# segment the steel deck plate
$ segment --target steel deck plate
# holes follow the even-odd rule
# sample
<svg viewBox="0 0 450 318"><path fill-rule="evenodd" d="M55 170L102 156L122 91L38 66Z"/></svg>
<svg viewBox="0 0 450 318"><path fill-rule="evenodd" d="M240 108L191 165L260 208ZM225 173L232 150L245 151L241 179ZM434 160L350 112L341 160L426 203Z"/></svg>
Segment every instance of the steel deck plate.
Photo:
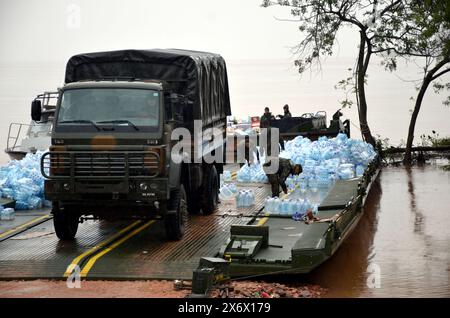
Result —
<svg viewBox="0 0 450 318"><path fill-rule="evenodd" d="M321 203L320 207L337 206L345 206L350 200L351 202L352 197L356 196L358 183L360 182L361 178L353 178L355 179L343 180L337 180L334 186L328 194L326 198Z"/></svg>

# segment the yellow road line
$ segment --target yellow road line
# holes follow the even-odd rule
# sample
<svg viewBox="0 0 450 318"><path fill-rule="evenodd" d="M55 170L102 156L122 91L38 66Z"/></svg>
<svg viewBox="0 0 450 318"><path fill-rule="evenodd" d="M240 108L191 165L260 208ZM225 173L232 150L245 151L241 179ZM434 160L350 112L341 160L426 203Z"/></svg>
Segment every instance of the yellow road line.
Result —
<svg viewBox="0 0 450 318"><path fill-rule="evenodd" d="M267 222L268 218L269 217L263 217L257 224L257 226L261 226L265 224Z"/></svg>
<svg viewBox="0 0 450 318"><path fill-rule="evenodd" d="M157 221L153 220L146 223L128 234L110 246L107 247L91 258L89 260L82 270L81 273L81 277L86 277L90 270L98 259L104 255L108 253L132 237L139 233Z"/></svg>
<svg viewBox="0 0 450 318"><path fill-rule="evenodd" d="M25 228L33 224L42 220L50 218L50 214L48 214L36 218L17 227L10 230L8 230L0 234L0 238L7 236Z"/></svg>
<svg viewBox="0 0 450 318"><path fill-rule="evenodd" d="M96 251L117 238L118 237L132 228L141 223L141 221L139 220L132 223L107 239L101 242L92 248L83 253L75 258L68 266L64 274L64 277L68 277L72 272L75 266L84 258L96 252Z"/></svg>

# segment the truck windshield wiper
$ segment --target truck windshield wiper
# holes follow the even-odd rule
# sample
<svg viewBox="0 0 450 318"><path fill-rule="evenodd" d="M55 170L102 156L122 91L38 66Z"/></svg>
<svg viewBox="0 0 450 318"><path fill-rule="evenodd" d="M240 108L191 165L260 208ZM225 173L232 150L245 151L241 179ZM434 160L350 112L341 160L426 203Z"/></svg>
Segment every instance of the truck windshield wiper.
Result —
<svg viewBox="0 0 450 318"><path fill-rule="evenodd" d="M105 124L109 123L114 124L125 124L125 123L131 126L137 131L141 130L135 125L135 124L128 120L111 120L109 121L100 121L96 123L99 124Z"/></svg>
<svg viewBox="0 0 450 318"><path fill-rule="evenodd" d="M99 132L101 129L97 124L90 120L66 120L64 121L60 121L59 124L70 123L88 123L95 127Z"/></svg>

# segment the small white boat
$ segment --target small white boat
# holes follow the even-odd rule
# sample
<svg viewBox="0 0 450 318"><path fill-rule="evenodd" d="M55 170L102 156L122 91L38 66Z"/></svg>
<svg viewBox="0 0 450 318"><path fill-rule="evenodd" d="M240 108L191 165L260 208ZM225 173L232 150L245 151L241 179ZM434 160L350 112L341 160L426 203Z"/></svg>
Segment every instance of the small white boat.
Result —
<svg viewBox="0 0 450 318"><path fill-rule="evenodd" d="M51 144L51 133L58 94L58 92L45 92L36 97L35 100L40 100L42 107L42 116L40 121L31 120L30 124L20 123L11 123L9 127L7 142L5 152L9 155L11 159L21 160L28 153L34 153L39 150L42 151L47 150Z"/></svg>

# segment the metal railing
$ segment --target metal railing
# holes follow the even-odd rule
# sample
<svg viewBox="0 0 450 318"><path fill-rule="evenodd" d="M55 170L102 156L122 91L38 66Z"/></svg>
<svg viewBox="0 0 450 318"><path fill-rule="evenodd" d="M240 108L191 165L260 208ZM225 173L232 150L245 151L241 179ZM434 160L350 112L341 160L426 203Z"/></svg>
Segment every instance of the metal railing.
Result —
<svg viewBox="0 0 450 318"><path fill-rule="evenodd" d="M20 137L22 132L26 130L22 128L25 126L28 127L25 129L29 130L30 124L16 123L11 123L9 126L7 141L6 151L15 151L21 145L17 145L17 143ZM15 131L14 127L18 127L16 131Z"/></svg>
<svg viewBox="0 0 450 318"><path fill-rule="evenodd" d="M42 105L43 111L54 110L56 107L59 94L58 92L44 92L44 93L37 95L38 96L34 99L38 99L42 101Z"/></svg>
<svg viewBox="0 0 450 318"><path fill-rule="evenodd" d="M52 151L44 154L41 159L41 171L44 177L50 179L67 178L92 179L114 179L126 177L132 178L141 177L147 177L151 178L157 176L161 170L160 154L153 151L132 151L128 152L110 151L79 151L75 152L67 151Z"/></svg>

